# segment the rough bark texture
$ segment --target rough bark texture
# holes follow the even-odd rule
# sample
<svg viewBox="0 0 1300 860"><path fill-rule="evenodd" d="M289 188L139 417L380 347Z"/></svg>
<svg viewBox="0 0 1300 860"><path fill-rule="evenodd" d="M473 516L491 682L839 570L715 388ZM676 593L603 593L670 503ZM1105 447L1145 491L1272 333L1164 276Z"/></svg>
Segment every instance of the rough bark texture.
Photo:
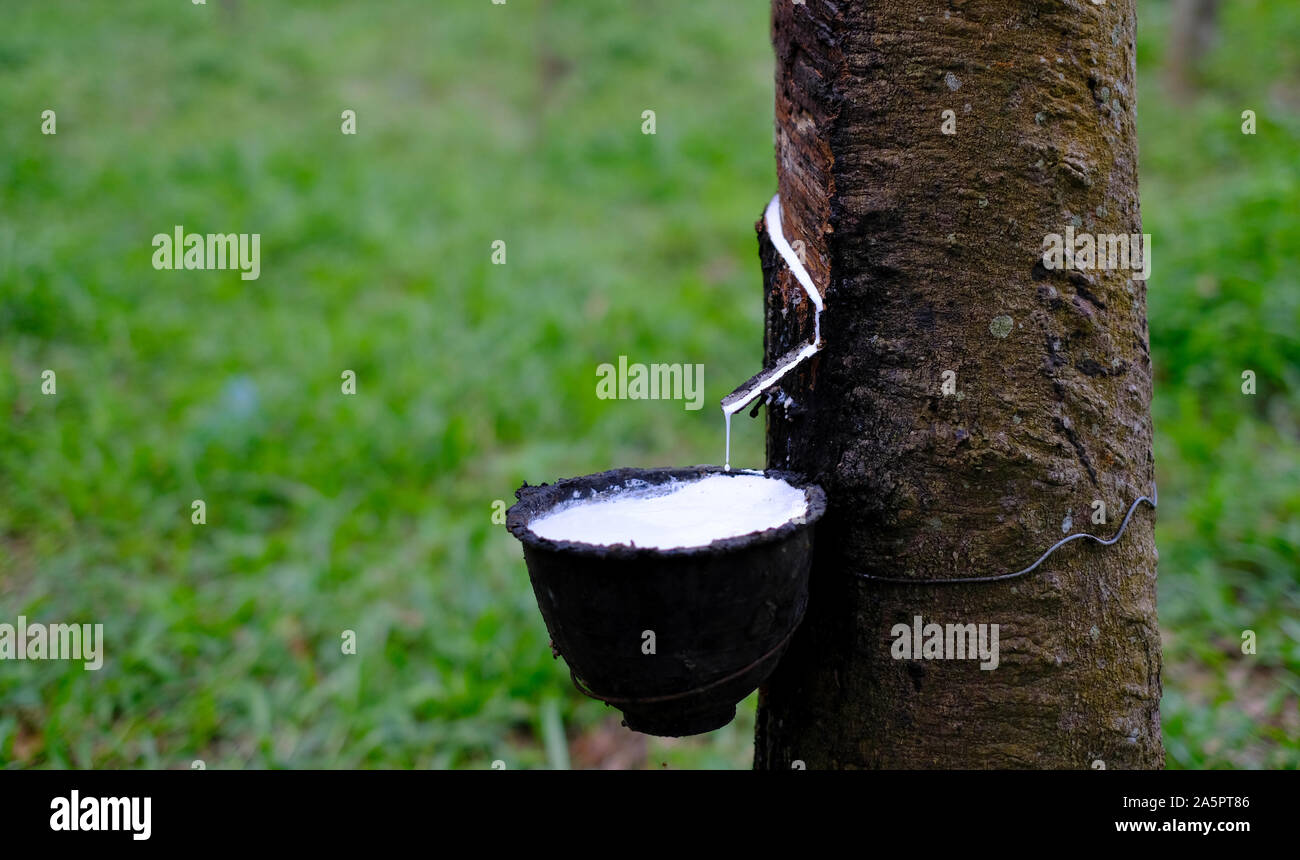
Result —
<svg viewBox="0 0 1300 860"><path fill-rule="evenodd" d="M768 463L812 475L827 490L830 508L818 531L809 613L787 656L761 693L755 763L760 768L934 768L1148 768L1163 766L1158 706L1161 693L1152 510L1140 508L1121 542L1110 548L1074 541L1027 577L995 584L901 585L864 581L853 574L916 578L979 576L1021 569L1070 531L1112 536L1129 504L1153 487L1145 284L1124 270L1048 271L1041 262L1046 233L1140 233L1135 120L1135 0L947 0L773 1L779 184L787 239L805 242L808 269L826 295L823 352L783 387L797 405L768 415ZM893 659L891 627L920 615L929 624L1000 624L1000 666L984 672L974 660ZM811 307L759 230L767 299L766 356L771 360L812 335ZM956 371L957 395L941 394L944 370ZM956 135L940 133L945 109L956 111ZM1106 503L1106 524L1092 524L1093 500Z"/></svg>

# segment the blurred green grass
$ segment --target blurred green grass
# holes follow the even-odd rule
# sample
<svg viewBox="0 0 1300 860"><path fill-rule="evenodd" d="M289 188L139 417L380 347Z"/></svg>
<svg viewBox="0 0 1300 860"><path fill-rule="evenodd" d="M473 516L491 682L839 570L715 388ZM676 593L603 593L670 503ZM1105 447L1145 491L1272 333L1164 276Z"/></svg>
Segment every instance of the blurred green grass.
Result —
<svg viewBox="0 0 1300 860"><path fill-rule="evenodd" d="M80 4L60 0L5 9L0 49L0 411L0 617L104 623L108 658L99 673L58 662L8 662L0 674L0 766L69 767L336 767L539 767L565 764L564 744L598 734L615 713L578 695L552 657L516 544L491 517L517 485L623 465L685 464L719 459L721 418L656 401L610 403L594 398L594 366L626 353L632 360L705 363L706 403L755 371L761 356L761 290L752 225L774 187L771 54L766 3L646 2L618 9L593 2L426 3L253 2ZM1144 2L1139 49L1143 212L1155 249L1149 316L1155 366L1166 740L1171 767L1300 766L1300 344L1299 8L1260 2L1229 4L1202 98L1182 107L1165 98L1159 78L1165 5ZM262 274L154 271L149 238L177 223L194 232L261 232ZM752 757L753 696L730 728L699 739L646 746L647 767L747 767ZM762 463L761 423L742 421L732 442L737 463ZM1259 111L1259 135L1240 135L1240 111ZM1258 656L1240 655L1241 630L1259 633ZM39 394L43 369L57 370L58 396ZM58 111L58 135L38 134L44 109ZM339 134L341 110L357 111L358 135ZM1257 372L1259 395L1240 395L1240 372ZM190 501L206 500L207 526L190 525ZM340 394L342 370L357 372L357 396ZM358 633L358 654L341 654L342 631ZM490 265L491 244L507 242L507 265ZM657 135L640 134L645 109L657 111Z"/></svg>

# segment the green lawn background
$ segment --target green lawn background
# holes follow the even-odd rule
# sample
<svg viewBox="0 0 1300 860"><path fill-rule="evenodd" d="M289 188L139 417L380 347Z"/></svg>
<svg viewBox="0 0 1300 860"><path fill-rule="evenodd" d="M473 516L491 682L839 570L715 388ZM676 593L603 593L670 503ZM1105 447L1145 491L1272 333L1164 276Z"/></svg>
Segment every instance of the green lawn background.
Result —
<svg viewBox="0 0 1300 860"><path fill-rule="evenodd" d="M6 3L0 26L0 618L105 624L104 669L52 662L0 663L0 765L11 767L358 767L576 767L637 742L626 764L655 767L748 767L754 699L728 729L686 742L628 740L611 710L578 696L550 652L516 543L491 516L516 486L623 465L693 464L721 458L721 416L670 402L600 401L593 395L597 363L629 360L704 363L707 404L753 373L761 357L761 282L752 225L774 188L771 52L766 2L290 2L47 2ZM1170 767L1300 767L1300 6L1251 0L1224 4L1220 42L1207 62L1202 93L1181 105L1161 81L1167 6L1142 1L1138 54L1143 216L1156 248L1149 297L1159 487L1160 611L1166 653L1163 716ZM262 277L244 282L233 272L155 272L149 238L177 223L194 232L260 232ZM732 444L735 463L762 464L761 422L740 421ZM58 135L39 134L44 109L57 111ZM342 110L356 110L358 135L340 134ZM207 525L190 524L191 500L207 502ZM57 371L57 396L41 395L42 370ZM1258 395L1240 394L1242 370L1256 371ZM1258 112L1258 135L1240 133L1244 109ZM358 654L341 654L341 631L357 631ZM356 371L357 396L340 394L343 370ZM640 133L645 109L657 111L657 134ZM495 240L506 241L507 265L490 264ZM1259 637L1255 656L1240 653L1245 629Z"/></svg>

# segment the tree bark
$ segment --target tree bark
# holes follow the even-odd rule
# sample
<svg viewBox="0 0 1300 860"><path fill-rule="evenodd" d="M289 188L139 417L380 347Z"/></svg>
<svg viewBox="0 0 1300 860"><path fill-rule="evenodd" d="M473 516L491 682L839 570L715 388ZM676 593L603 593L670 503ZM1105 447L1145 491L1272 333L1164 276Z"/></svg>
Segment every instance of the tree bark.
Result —
<svg viewBox="0 0 1300 860"><path fill-rule="evenodd" d="M1044 236L1057 232L1141 234L1137 181L1134 0L948 0L774 1L777 158L785 236L804 243L807 268L825 296L823 351L782 386L795 405L768 412L768 465L810 474L828 491L829 509L818 530L809 610L790 650L760 694L755 765L762 768L1021 768L1152 768L1164 765L1158 708L1161 691L1152 510L1139 508L1122 540L1109 548L1075 540L1026 577L989 584L900 585L860 579L857 574L915 579L984 576L1022 569L1069 532L1087 531L1109 539L1134 498L1152 494L1151 389L1144 283L1125 270L1061 271L1043 266ZM920 616L926 624L1000 624L998 668L982 671L978 659L895 659L893 627ZM769 363L812 335L812 308L760 229L767 306L764 350ZM956 134L942 134L945 109L955 111ZM956 394L942 393L946 370L956 372ZM1105 524L1093 524L1094 499L1105 503Z"/></svg>

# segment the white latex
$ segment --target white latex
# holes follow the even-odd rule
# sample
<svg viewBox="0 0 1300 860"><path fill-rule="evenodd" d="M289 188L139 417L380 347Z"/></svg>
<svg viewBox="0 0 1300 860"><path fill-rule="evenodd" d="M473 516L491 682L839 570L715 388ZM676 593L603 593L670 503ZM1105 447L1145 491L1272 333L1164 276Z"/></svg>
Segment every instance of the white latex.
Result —
<svg viewBox="0 0 1300 860"><path fill-rule="evenodd" d="M807 514L805 492L779 479L758 475L739 473L730 475L714 475L693 481L616 491L562 505L554 511L531 521L529 528L543 538L606 546L621 544L663 549L707 546L717 540L774 528Z"/></svg>

